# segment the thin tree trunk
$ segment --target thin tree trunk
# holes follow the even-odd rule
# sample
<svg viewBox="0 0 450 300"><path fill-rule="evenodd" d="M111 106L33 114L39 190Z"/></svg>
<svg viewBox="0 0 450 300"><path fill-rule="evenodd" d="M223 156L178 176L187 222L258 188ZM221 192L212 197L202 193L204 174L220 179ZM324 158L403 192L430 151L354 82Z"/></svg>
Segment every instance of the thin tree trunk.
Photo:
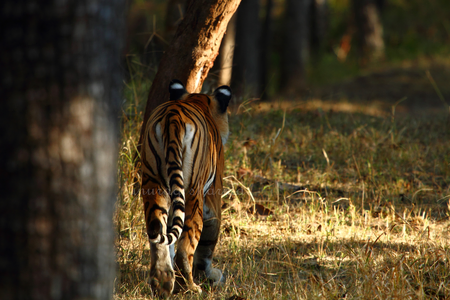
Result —
<svg viewBox="0 0 450 300"><path fill-rule="evenodd" d="M260 0L244 0L237 11L236 30L236 35L235 48L233 60L232 81L232 87L236 95L255 97L260 95L260 86L259 82L260 78L260 26L259 12L260 10Z"/></svg>
<svg viewBox="0 0 450 300"><path fill-rule="evenodd" d="M359 53L363 61L378 60L384 56L383 26L381 20L380 11L385 1L375 0L353 0L353 7L355 24L357 41Z"/></svg>
<svg viewBox="0 0 450 300"><path fill-rule="evenodd" d="M225 85L230 85L232 74L235 43L236 27L236 15L234 15L229 22L227 28L226 33L223 38L219 53L220 64L220 68L218 82L218 86Z"/></svg>
<svg viewBox="0 0 450 300"><path fill-rule="evenodd" d="M261 68L260 74L260 82L262 91L261 96L262 99L267 99L268 95L267 92L269 80L270 59L272 34L272 25L273 23L272 18L273 0L267 0L265 11L265 17L262 29L261 40L261 60L260 64Z"/></svg>
<svg viewBox="0 0 450 300"><path fill-rule="evenodd" d="M308 35L309 31L308 29L309 21L308 16L310 1L312 0L286 0L285 15L285 24L283 48L281 58L281 82L280 86L284 94L294 94L302 90L305 84L305 70L309 55L308 50L309 46L308 43L309 39Z"/></svg>
<svg viewBox="0 0 450 300"><path fill-rule="evenodd" d="M171 80L176 78L186 84L186 89L190 92L200 92L203 83L218 54L219 48L228 23L230 19L236 10L241 0L189 0L186 11L186 15L180 24L170 45L159 64L158 71L152 84L149 94L145 111L143 125L141 131L141 140L148 118L155 107L169 100L168 86Z"/></svg>
<svg viewBox="0 0 450 300"><path fill-rule="evenodd" d="M328 24L328 0L312 0L310 6L310 39L311 51L313 58L317 59L323 51L323 43L326 35Z"/></svg>
<svg viewBox="0 0 450 300"><path fill-rule="evenodd" d="M112 219L116 195L115 184L118 138L118 117L121 98L120 91L122 81L119 63L123 38L125 1L119 0L18 1L4 0L0 12L0 44L2 108L0 112L0 123L2 134L0 141L0 179L2 186L0 233L0 299L111 299L115 272L114 235Z"/></svg>

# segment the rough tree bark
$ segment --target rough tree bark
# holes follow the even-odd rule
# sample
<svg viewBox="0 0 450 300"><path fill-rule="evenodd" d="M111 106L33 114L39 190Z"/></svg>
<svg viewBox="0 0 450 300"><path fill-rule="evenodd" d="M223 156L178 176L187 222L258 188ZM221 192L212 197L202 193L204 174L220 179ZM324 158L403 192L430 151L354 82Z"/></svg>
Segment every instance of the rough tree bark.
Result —
<svg viewBox="0 0 450 300"><path fill-rule="evenodd" d="M173 37L179 24L183 18L185 14L187 0L169 0L167 4L166 14L165 19L165 39L170 41Z"/></svg>
<svg viewBox="0 0 450 300"><path fill-rule="evenodd" d="M31 0L26 1L2 0L0 12L0 88L3 101L0 116L2 136L0 140L0 180L2 184L0 231L0 299L111 299L115 272L114 233L112 219L116 195L115 184L118 138L118 121L122 81L119 63L122 45L123 19L125 0Z"/></svg>
<svg viewBox="0 0 450 300"><path fill-rule="evenodd" d="M305 81L305 70L309 54L308 51L309 32L308 27L309 27L308 10L311 0L286 0L285 14L284 41L281 56L281 67L280 86L283 93L288 94L295 94L303 89Z"/></svg>
<svg viewBox="0 0 450 300"><path fill-rule="evenodd" d="M186 89L190 92L200 92L203 83L218 54L219 48L228 23L230 19L236 10L241 0L189 0L186 11L186 15L180 24L170 45L159 64L158 71L152 84L149 94L145 111L143 125L141 131L141 139L145 128L145 126L150 115L154 108L169 100L168 86L171 80L175 78L180 80L186 84Z"/></svg>
<svg viewBox="0 0 450 300"><path fill-rule="evenodd" d="M377 60L384 56L383 26L381 20L380 11L385 1L375 0L353 0L352 2L354 15L356 34L358 48L360 56L364 61Z"/></svg>
<svg viewBox="0 0 450 300"><path fill-rule="evenodd" d="M259 18L260 4L260 0L244 0L240 6L237 12L235 46L233 60L232 79L231 79L233 91L237 95L243 95L253 97L259 96L260 92L260 53L260 37L261 23Z"/></svg>

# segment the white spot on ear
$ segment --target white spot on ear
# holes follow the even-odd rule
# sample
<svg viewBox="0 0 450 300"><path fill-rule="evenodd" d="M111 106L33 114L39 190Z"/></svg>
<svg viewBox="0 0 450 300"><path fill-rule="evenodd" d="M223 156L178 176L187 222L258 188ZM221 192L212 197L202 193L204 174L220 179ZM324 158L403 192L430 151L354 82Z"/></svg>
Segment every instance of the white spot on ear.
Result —
<svg viewBox="0 0 450 300"><path fill-rule="evenodd" d="M222 88L217 91L227 96L231 96L231 92L227 89L223 88Z"/></svg>
<svg viewBox="0 0 450 300"><path fill-rule="evenodd" d="M174 89L180 89L180 90L184 89L183 85L179 83L175 83L171 85L171 88Z"/></svg>

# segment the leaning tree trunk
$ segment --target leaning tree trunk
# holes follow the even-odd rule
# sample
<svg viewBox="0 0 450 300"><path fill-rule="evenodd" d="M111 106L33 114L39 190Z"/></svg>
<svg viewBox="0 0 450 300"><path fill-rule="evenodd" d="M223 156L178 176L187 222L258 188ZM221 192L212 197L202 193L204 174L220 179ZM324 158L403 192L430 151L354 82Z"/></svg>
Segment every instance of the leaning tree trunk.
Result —
<svg viewBox="0 0 450 300"><path fill-rule="evenodd" d="M385 1L375 0L353 0L353 10L355 23L356 35L359 53L361 58L365 61L378 60L384 56L383 26L381 20L380 11Z"/></svg>
<svg viewBox="0 0 450 300"><path fill-rule="evenodd" d="M143 125L141 131L141 139L144 132L147 121L154 108L163 103L169 100L169 96L168 87L171 79L178 79L185 83L188 92L200 92L203 82L214 62L219 50L220 44L227 27L228 22L236 10L241 0L189 0L184 19L180 24L170 45L159 64L158 71L155 77L150 90L145 111Z"/></svg>
<svg viewBox="0 0 450 300"><path fill-rule="evenodd" d="M165 33L164 38L170 41L173 37L179 24L184 17L186 8L187 0L169 0L167 4L165 20Z"/></svg>
<svg viewBox="0 0 450 300"><path fill-rule="evenodd" d="M281 60L281 68L280 85L281 89L284 94L294 94L302 90L305 84L305 70L309 54L308 51L308 32L309 34L308 25L309 25L308 12L309 5L311 0L286 0L285 15L284 39Z"/></svg>
<svg viewBox="0 0 450 300"><path fill-rule="evenodd" d="M120 100L121 74L119 63L122 44L124 0L67 0L25 1L3 0L0 12L0 44L2 108L0 112L0 123L2 134L0 141L0 180L2 184L0 207L2 215L0 222L0 299L111 299L115 274L114 235L112 219L116 194L115 185L118 139L118 121Z"/></svg>

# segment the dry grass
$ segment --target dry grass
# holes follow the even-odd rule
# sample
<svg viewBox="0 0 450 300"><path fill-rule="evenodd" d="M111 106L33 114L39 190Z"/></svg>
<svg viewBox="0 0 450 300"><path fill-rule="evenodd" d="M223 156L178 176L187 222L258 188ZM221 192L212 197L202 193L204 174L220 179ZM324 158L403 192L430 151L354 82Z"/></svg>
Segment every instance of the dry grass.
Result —
<svg viewBox="0 0 450 300"><path fill-rule="evenodd" d="M393 115L391 111L375 104L368 106L342 100L336 102L311 100L300 102L282 102L269 105L249 103L234 108L230 116L231 134L227 147L222 235L215 257L215 265L226 272L228 283L215 289L203 283L204 294L177 294L173 299L228 299L235 295L247 299L446 299L450 298L450 250L449 246L450 184L450 129L445 112L419 115ZM136 81L127 90L127 104L124 112L122 148L119 169L120 198L115 219L117 226L117 258L120 269L116 282L115 299L148 299L153 296L147 282L149 274L149 250L143 218L141 199L133 192L137 187L133 180L137 173L134 158L141 115L136 112L145 99L137 91L148 87L144 83Z"/></svg>

